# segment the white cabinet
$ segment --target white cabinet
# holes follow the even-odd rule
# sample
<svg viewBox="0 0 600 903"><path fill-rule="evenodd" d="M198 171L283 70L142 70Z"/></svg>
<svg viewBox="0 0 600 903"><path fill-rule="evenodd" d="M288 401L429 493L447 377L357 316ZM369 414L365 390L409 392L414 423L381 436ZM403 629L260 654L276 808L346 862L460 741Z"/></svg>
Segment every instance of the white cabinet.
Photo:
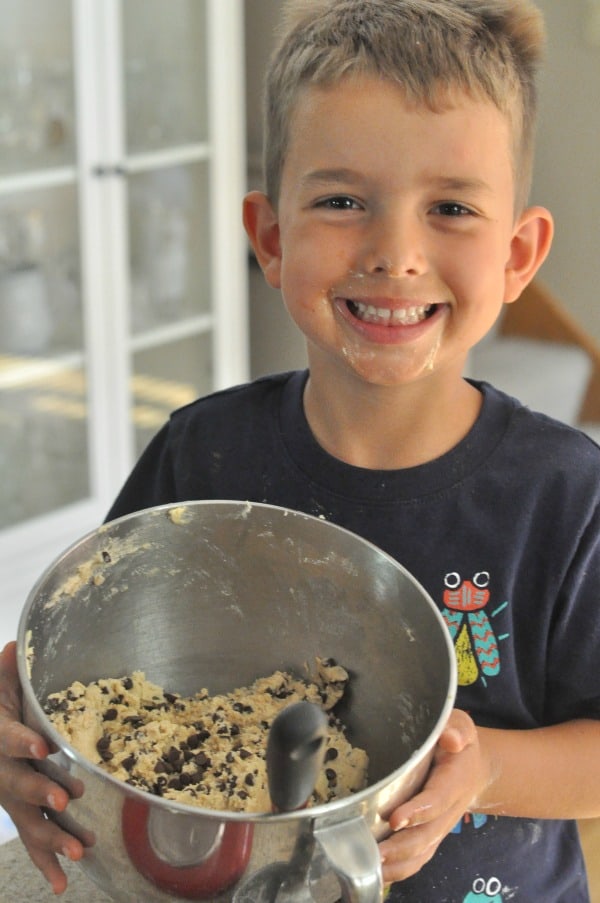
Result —
<svg viewBox="0 0 600 903"><path fill-rule="evenodd" d="M13 632L25 595L41 571L68 543L99 523L141 449L173 409L201 394L248 378L247 248L241 224L241 200L245 185L243 85L243 4L236 0L100 0L0 0L3 33L0 39L0 567L2 640Z"/></svg>

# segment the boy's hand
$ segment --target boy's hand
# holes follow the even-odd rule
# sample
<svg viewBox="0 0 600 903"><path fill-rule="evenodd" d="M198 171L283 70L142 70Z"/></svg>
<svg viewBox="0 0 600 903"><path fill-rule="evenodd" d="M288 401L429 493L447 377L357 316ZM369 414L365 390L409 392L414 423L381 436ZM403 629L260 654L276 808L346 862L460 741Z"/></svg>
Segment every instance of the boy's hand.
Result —
<svg viewBox="0 0 600 903"><path fill-rule="evenodd" d="M16 643L8 643L0 655L0 804L11 817L34 864L38 867L57 894L66 889L67 879L57 859L57 854L63 854L73 861L83 857L83 846L78 840L64 831L44 816L41 807L45 807L59 812L65 809L69 801L69 795L62 787L35 771L27 760L41 760L50 752L44 739L21 723L21 697L16 662Z"/></svg>
<svg viewBox="0 0 600 903"><path fill-rule="evenodd" d="M469 809L491 779L490 769L481 752L476 725L465 712L454 709L437 743L430 773L421 791L394 811L389 820L390 826L395 833L380 843L384 884L403 880L418 872L433 856L441 842Z"/></svg>

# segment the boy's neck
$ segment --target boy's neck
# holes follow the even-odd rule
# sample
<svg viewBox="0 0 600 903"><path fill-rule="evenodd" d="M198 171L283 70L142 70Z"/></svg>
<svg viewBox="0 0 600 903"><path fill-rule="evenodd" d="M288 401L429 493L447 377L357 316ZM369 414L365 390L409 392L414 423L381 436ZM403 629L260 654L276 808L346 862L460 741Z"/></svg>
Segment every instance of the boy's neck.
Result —
<svg viewBox="0 0 600 903"><path fill-rule="evenodd" d="M390 470L412 467L432 461L450 450L468 434L478 416L482 401L481 393L458 374L454 380L441 379L438 386L413 384L397 388L364 385L351 386L346 382L334 384L329 373L327 380L320 380L312 368L305 390L304 407L309 425L317 441L331 455L354 466L379 470Z"/></svg>

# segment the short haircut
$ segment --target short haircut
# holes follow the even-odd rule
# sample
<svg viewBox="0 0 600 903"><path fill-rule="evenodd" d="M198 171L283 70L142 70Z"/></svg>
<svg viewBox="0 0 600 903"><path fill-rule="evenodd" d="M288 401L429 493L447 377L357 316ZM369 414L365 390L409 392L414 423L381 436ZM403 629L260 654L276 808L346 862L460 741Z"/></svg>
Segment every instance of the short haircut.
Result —
<svg viewBox="0 0 600 903"><path fill-rule="evenodd" d="M264 158L265 189L272 203L277 206L282 172L288 146L290 124L299 94L307 86L331 86L349 76L374 76L399 85L409 101L438 111L451 106L457 91L492 102L510 120L513 136L513 162L517 211L526 205L530 189L537 104L536 77L546 40L541 12L530 0L284 0L281 32L268 68L265 85Z"/></svg>

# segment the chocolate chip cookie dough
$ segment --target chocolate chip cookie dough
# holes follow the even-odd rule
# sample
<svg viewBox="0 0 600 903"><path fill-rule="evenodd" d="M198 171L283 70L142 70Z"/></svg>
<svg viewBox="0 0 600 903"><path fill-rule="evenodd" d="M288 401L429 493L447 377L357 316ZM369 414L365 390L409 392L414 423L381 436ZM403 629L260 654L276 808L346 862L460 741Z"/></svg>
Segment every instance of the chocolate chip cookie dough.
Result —
<svg viewBox="0 0 600 903"><path fill-rule="evenodd" d="M265 757L268 732L275 715L286 706L304 699L322 706L329 714L329 730L324 765L311 800L316 805L347 795L366 786L368 760L366 752L349 744L342 725L331 710L342 696L348 681L347 671L333 661L318 659L315 680L303 681L281 670L227 694L211 696L205 688L189 698L165 691L137 671L126 677L101 679L86 685L76 681L65 691L49 695L45 710L58 732L81 754L117 778L146 791L175 801L220 810L256 812L270 812Z"/></svg>

